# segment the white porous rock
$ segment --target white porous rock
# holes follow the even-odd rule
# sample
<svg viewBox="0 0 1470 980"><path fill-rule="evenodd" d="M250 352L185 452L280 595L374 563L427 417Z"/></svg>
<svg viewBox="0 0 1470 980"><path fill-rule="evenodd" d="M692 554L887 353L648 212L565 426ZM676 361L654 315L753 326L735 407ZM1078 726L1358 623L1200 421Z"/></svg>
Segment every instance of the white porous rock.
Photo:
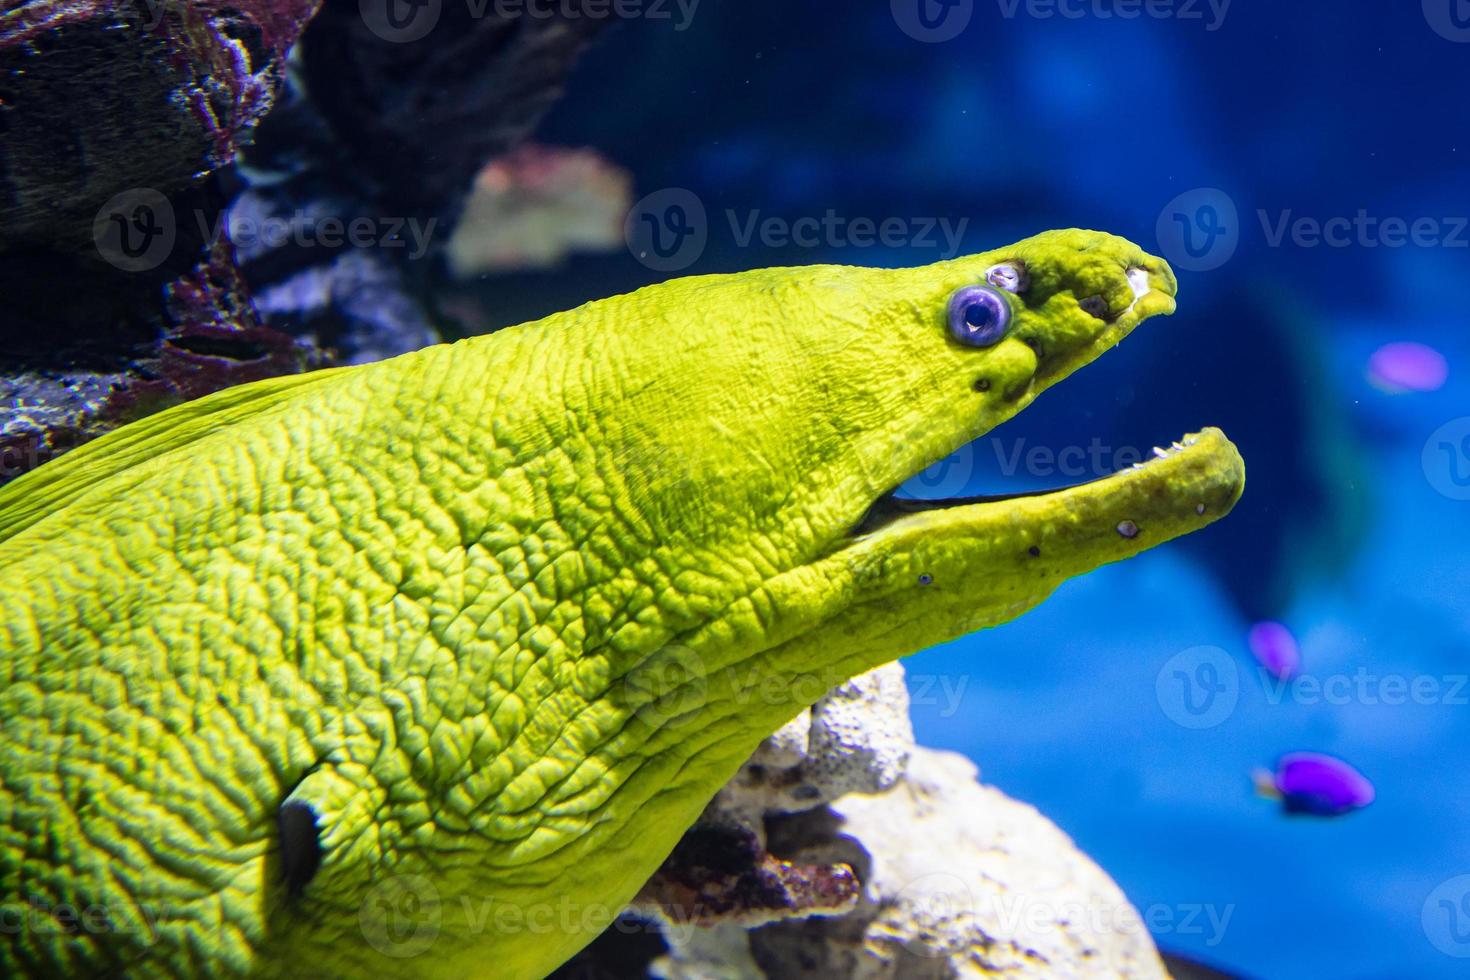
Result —
<svg viewBox="0 0 1470 980"><path fill-rule="evenodd" d="M914 746L903 668L893 663L840 685L765 741L707 810L704 821L739 825L778 857L797 865L847 864L864 885L857 908L845 915L802 914L755 928L728 921L707 927L666 923L667 952L650 965L649 975L667 980L758 980L813 976L860 980L963 980L1000 977L1017 980L1169 980L1141 917L1107 875L1038 811L978 782L978 768L963 756Z"/></svg>
<svg viewBox="0 0 1470 980"><path fill-rule="evenodd" d="M806 811L850 793L883 793L899 783L914 743L903 665L894 662L858 676L833 689L767 739L711 805L708 819L734 822L753 830L764 840L763 818L770 814Z"/></svg>
<svg viewBox="0 0 1470 980"><path fill-rule="evenodd" d="M789 860L814 863L844 861L853 865L865 885L859 908L841 919L782 922L751 932L752 953L768 976L816 975L864 980L941 980L1002 977L1044 980L1169 980L1141 916L1107 875L1038 811L978 782L976 766L958 754L915 748L903 784L883 796L850 795L830 805L830 819L793 818L811 824L773 833L773 845Z"/></svg>
<svg viewBox="0 0 1470 980"><path fill-rule="evenodd" d="M767 976L752 959L748 932L736 924L721 924L713 927L674 926L663 933L663 938L669 946L669 953L657 959L649 966L648 975L657 980L767 980Z"/></svg>

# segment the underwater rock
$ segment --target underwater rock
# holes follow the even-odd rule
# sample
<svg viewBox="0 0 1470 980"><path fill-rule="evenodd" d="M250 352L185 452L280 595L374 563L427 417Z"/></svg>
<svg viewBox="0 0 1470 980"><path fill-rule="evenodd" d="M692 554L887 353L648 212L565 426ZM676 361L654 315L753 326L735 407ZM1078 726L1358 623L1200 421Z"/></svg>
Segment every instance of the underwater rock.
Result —
<svg viewBox="0 0 1470 980"><path fill-rule="evenodd" d="M701 823L687 832L656 875L644 886L634 904L634 911L675 927L737 925L748 928L787 918L846 913L855 907L859 887L850 867L844 864L803 865L773 857L753 832L740 828Z"/></svg>
<svg viewBox="0 0 1470 980"><path fill-rule="evenodd" d="M974 977L1092 978L1167 978L1143 919L1106 875L1038 811L978 782L976 766L961 755L915 747L904 782L886 795L848 795L822 812L806 814L771 832L771 847L797 861L851 861L864 885L859 908L841 919L777 923L751 933L752 956L767 976L788 976L803 972L865 980L917 980Z"/></svg>
<svg viewBox="0 0 1470 980"><path fill-rule="evenodd" d="M774 921L846 914L856 907L860 886L850 866L840 862L801 863L776 858L766 847L766 817L810 810L852 792L879 793L893 788L902 777L914 742L903 668L895 662L856 677L837 687L765 740L726 788L718 795L636 900L633 911L658 924L671 953L651 965L651 975L671 980L687 980L714 975L725 977L764 977L751 959L747 931Z"/></svg>
<svg viewBox="0 0 1470 980"><path fill-rule="evenodd" d="M363 5L312 0L26 0L0 11L0 291L8 305L0 336L11 356L0 378L0 483L135 418L230 385L333 364L381 359L437 342L435 296L449 287L440 256L471 180L490 157L514 148L554 100L576 55L608 20L564 8L555 17L525 17L444 5L442 23L412 44L378 36ZM305 86L282 86L286 56L297 40ZM372 226L363 240L349 237L356 222Z"/></svg>
<svg viewBox="0 0 1470 980"><path fill-rule="evenodd" d="M1 333L9 356L0 385L8 410L0 419L0 481L7 480L90 438L154 410L234 384L302 370L320 362L313 352L259 322L216 225L222 195L204 176L227 163L274 100L286 53L317 6L317 0L207 0L186 4L163 0L30 0L0 12L0 178L0 291L9 301Z"/></svg>
<svg viewBox="0 0 1470 980"><path fill-rule="evenodd" d="M767 739L737 775L709 806L704 820L717 823L733 823L752 830L763 839L763 820L768 814L806 811L851 793L884 793L901 781L914 743L904 671L900 663L892 663L858 676L838 686Z"/></svg>
<svg viewBox="0 0 1470 980"><path fill-rule="evenodd" d="M112 196L140 187L169 195L232 160L238 144L270 106L282 72L282 60L320 0L122 0L27 0L0 12L0 214L0 251L27 243L76 251L91 244L96 214Z"/></svg>
<svg viewBox="0 0 1470 980"><path fill-rule="evenodd" d="M164 276L136 275L111 267L95 268L82 257L59 254L7 254L0 286L9 304L0 332L8 357L0 382L0 480L6 481L124 423L221 388L316 367L325 362L320 353L260 323L240 280L226 241L219 238L200 246L198 264L164 265Z"/></svg>
<svg viewBox="0 0 1470 980"><path fill-rule="evenodd" d="M648 964L606 976L742 980L807 975L878 980L980 977L1091 978L1167 978L1142 918L1108 877L1038 811L978 782L976 766L961 756L914 746L901 664L890 664L841 685L768 739L713 803L644 892L633 911L658 925L668 950Z"/></svg>

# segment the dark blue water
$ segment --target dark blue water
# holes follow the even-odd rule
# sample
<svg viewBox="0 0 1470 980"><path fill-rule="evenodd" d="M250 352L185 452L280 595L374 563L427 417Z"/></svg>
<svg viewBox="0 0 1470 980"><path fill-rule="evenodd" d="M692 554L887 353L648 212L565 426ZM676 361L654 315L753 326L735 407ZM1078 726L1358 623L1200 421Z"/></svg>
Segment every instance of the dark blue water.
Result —
<svg viewBox="0 0 1470 980"><path fill-rule="evenodd" d="M586 292L545 298L545 311L670 275L820 261L912 266L1066 225L1112 230L1170 258L1180 275L1180 308L1045 397L957 469L930 474L946 490L1071 482L1060 466L1006 464L1033 449L1088 448L1084 474L1208 423L1224 426L1247 458L1250 485L1235 515L1196 537L1072 583L1022 621L911 659L920 740L971 754L989 781L1043 809L1118 879L1165 946L1259 978L1458 977L1470 971L1470 710L1470 240L1470 5L1460 0L1413 2L957 2L833 4L704 0L689 16L628 22L587 58L541 136L551 142L594 145L637 175L638 195L688 191L665 269L646 268L627 255L583 259L554 278ZM1377 802L1341 820L1289 818L1250 790L1250 770L1300 748L1339 754L1375 781ZM1449 382L1435 392L1386 395L1365 378L1370 354L1396 340L1426 343L1448 358ZM1287 690L1264 683L1244 643L1249 625L1267 617L1285 622L1302 643L1306 680ZM1201 646L1227 657L1224 686L1189 688L1200 679Z"/></svg>

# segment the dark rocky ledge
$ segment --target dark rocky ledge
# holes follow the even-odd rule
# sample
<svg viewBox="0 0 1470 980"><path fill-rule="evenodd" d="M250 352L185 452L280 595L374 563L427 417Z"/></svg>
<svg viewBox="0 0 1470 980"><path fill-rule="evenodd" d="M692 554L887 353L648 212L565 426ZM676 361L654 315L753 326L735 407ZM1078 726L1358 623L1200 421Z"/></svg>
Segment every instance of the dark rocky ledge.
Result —
<svg viewBox="0 0 1470 980"><path fill-rule="evenodd" d="M518 146L559 92L565 73L607 18L501 18L463 4L443 4L429 29L412 39L395 36L354 0L0 0L0 293L8 300L0 317L0 482L112 428L179 401L259 378L396 354L436 341L432 297L452 226L474 177L490 158ZM402 231L409 222L434 233L414 249ZM372 230L356 239L343 236L356 220ZM258 233L267 226L288 231L274 238Z"/></svg>

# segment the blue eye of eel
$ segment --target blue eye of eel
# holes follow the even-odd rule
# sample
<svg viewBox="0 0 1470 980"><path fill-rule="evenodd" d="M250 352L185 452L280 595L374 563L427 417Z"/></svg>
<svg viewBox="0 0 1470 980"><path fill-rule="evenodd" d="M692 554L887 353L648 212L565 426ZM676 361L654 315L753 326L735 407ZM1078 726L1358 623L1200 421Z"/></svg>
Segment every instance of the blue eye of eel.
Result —
<svg viewBox="0 0 1470 980"><path fill-rule="evenodd" d="M1011 306L1000 291L984 286L966 286L954 292L950 299L948 309L949 330L956 340L968 346L981 347L992 346L1004 338L1011 321Z"/></svg>

